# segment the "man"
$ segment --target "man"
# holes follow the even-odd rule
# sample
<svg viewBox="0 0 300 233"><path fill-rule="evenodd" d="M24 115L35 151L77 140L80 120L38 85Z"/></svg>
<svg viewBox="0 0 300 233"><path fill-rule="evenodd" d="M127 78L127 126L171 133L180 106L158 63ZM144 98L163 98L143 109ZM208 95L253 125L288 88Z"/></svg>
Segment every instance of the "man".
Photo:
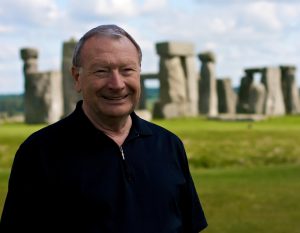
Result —
<svg viewBox="0 0 300 233"><path fill-rule="evenodd" d="M140 76L142 53L140 47L128 33L116 25L102 25L87 32L79 41L74 51L72 73L77 91L82 93L83 100L79 101L74 112L65 118L34 133L22 144L16 154L10 177L9 188L0 225L0 232L64 232L166 233L192 233L199 232L207 226L206 220L191 177L183 144L178 137L165 129L139 118L134 112L139 100L140 92Z"/></svg>

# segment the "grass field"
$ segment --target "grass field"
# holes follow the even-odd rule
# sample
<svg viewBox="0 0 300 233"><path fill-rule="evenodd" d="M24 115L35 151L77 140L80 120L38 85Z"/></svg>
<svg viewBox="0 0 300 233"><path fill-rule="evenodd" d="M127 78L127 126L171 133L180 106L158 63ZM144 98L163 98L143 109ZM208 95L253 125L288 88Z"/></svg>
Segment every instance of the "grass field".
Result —
<svg viewBox="0 0 300 233"><path fill-rule="evenodd" d="M300 194L300 150L299 146L300 126L300 116L285 116L285 117L275 118L260 122L224 122L207 120L203 118L196 118L169 120L156 120L155 123L163 126L178 134L185 144L190 163L193 178L208 220L209 226L205 232L210 233L251 233L263 233L267 232L278 233L286 232L291 233L300 233ZM2 211L3 203L7 190L7 184L10 168L14 154L21 142L32 132L38 129L43 125L30 126L22 124L1 124L0 129L0 214Z"/></svg>
<svg viewBox="0 0 300 233"><path fill-rule="evenodd" d="M215 169L197 169L192 172L197 189L205 211L209 226L205 232L210 233L217 233L221 232L230 233L264 233L268 232L277 233L300 233L300 195L300 166L296 165L284 165L286 166L276 165L278 166L247 168L235 168L225 169L221 168Z"/></svg>
<svg viewBox="0 0 300 233"><path fill-rule="evenodd" d="M260 165L293 164L300 164L300 149L299 145L300 125L300 116L288 116L284 117L274 118L259 122L233 122L215 121L197 118L191 119L180 119L164 121L154 121L157 123L177 133L182 139L186 147L191 166L196 167L205 167L209 168L216 167L239 166L248 167Z"/></svg>

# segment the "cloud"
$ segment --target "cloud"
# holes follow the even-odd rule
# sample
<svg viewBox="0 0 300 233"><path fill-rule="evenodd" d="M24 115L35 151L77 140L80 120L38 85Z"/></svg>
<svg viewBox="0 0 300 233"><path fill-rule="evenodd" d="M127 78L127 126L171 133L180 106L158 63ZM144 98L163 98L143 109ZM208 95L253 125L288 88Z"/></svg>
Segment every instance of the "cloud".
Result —
<svg viewBox="0 0 300 233"><path fill-rule="evenodd" d="M157 10L165 8L167 5L168 0L145 0L142 5L141 10L142 8L141 13L153 12Z"/></svg>
<svg viewBox="0 0 300 233"><path fill-rule="evenodd" d="M16 56L18 56L18 50L16 49L17 48L12 46L8 43L3 43L2 45L1 43L0 50L1 48L0 59L1 65L6 61L11 63L11 61L15 59Z"/></svg>
<svg viewBox="0 0 300 233"><path fill-rule="evenodd" d="M89 21L95 19L109 20L128 19L145 14L153 12L165 6L168 0L146 0L142 1L132 0L85 0L84 4L82 4L82 1L77 0L75 1L69 2L69 6L72 17L76 18L76 16L80 16L80 18Z"/></svg>
<svg viewBox="0 0 300 233"><path fill-rule="evenodd" d="M81 16L86 16L86 20L94 17L106 17L111 18L128 16L132 16L136 14L135 11L136 6L133 0L126 0L122 1L112 0L85 0L84 4L82 4L82 1L74 1L69 5L73 8L70 9L74 12L72 13L78 14Z"/></svg>
<svg viewBox="0 0 300 233"><path fill-rule="evenodd" d="M220 34L227 33L233 30L236 24L235 20L231 19L227 20L225 20L221 18L217 17L217 18L212 19L211 26L212 31L213 31Z"/></svg>
<svg viewBox="0 0 300 233"><path fill-rule="evenodd" d="M247 21L249 23L255 23L255 27L261 28L269 30L278 30L282 29L283 26L281 21L278 16L279 10L276 4L272 2L262 1L258 1L260 2L254 2L249 4L245 10Z"/></svg>
<svg viewBox="0 0 300 233"><path fill-rule="evenodd" d="M14 30L15 29L11 26L0 25L0 34L4 34L9 32L13 32Z"/></svg>
<svg viewBox="0 0 300 233"><path fill-rule="evenodd" d="M3 10L0 15L1 19L8 24L34 26L40 26L47 25L53 22L55 22L61 17L62 13L55 2L56 1L46 0L1 0L1 6L5 11Z"/></svg>
<svg viewBox="0 0 300 233"><path fill-rule="evenodd" d="M18 58L18 52L8 48L3 47L2 46L1 51L3 50L2 56L0 58L0 93L3 94L18 93L22 93L24 88L23 84L24 82L22 72L22 67L21 63L19 59L16 59L16 55ZM7 56L6 58L4 57Z"/></svg>

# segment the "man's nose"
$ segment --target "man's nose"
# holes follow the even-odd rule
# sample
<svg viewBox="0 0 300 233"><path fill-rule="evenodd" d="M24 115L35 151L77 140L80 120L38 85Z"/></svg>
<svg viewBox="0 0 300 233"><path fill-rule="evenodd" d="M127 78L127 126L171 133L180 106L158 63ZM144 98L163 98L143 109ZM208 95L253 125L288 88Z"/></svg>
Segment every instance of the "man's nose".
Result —
<svg viewBox="0 0 300 233"><path fill-rule="evenodd" d="M123 77L118 70L113 70L111 73L111 75L109 79L108 87L114 89L121 89L125 87L125 85Z"/></svg>

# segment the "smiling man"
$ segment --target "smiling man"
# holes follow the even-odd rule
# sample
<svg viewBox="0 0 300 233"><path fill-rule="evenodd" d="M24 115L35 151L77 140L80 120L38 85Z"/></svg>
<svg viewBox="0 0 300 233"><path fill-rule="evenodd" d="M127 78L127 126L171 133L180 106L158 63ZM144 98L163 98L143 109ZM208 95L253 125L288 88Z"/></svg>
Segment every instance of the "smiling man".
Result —
<svg viewBox="0 0 300 233"><path fill-rule="evenodd" d="M140 81L141 59L141 53L140 48L133 43L133 39L121 35L109 28L107 32L98 32L95 30L95 36L92 31L85 36L86 40L84 44L79 42L74 58L74 65L72 69L72 73L75 80L75 86L77 91L81 91L84 100L82 107L85 114L94 125L96 127L104 132L114 140L121 146L128 134L132 123L130 115L138 104L140 93Z"/></svg>
<svg viewBox="0 0 300 233"><path fill-rule="evenodd" d="M8 192L0 224L0 232L52 232L147 233L198 233L207 226L206 220L190 173L184 147L180 139L168 130L139 118L134 111L140 96L140 74L142 55L140 47L128 33L116 25L102 25L87 32L79 41L74 51L72 73L77 91L82 93L82 100L78 102L75 111L65 118L34 133L23 142L16 153L10 177Z"/></svg>

